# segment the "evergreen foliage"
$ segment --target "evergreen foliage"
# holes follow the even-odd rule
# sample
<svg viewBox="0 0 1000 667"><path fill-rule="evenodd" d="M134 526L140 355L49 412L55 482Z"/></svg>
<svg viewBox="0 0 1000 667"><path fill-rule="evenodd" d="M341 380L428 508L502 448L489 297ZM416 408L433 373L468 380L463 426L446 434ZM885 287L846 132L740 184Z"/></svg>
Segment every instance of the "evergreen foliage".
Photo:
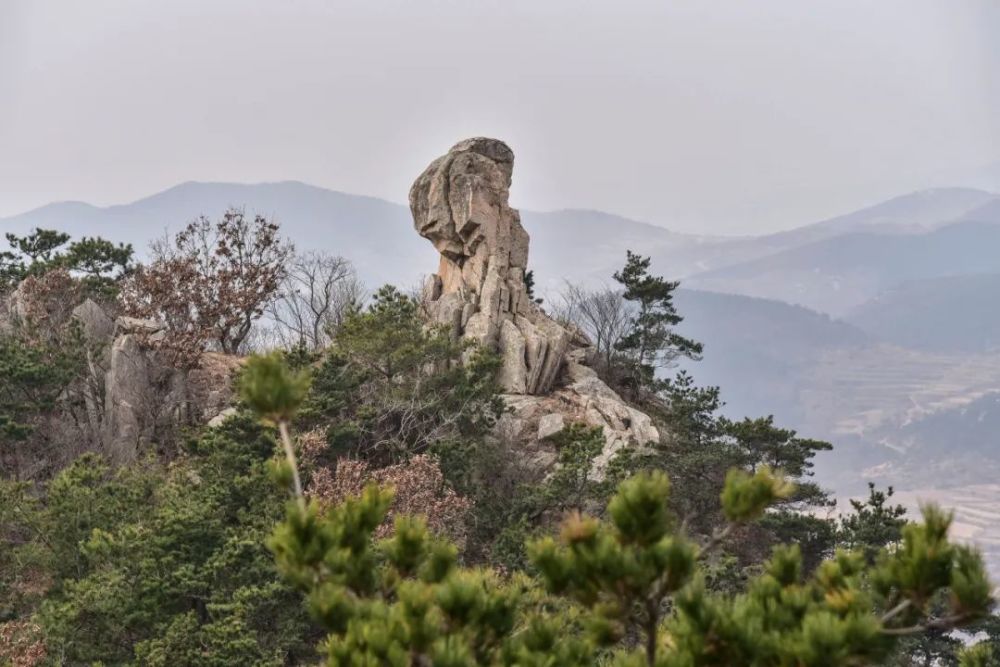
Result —
<svg viewBox="0 0 1000 667"><path fill-rule="evenodd" d="M898 542L902 534L902 528L906 525L905 508L900 505L889 504L894 492L891 486L885 492L877 490L874 483L869 482L869 496L865 501L849 500L854 513L841 518L838 528L838 541L847 548L863 550L869 562L874 562L875 556L881 548Z"/></svg>
<svg viewBox="0 0 1000 667"><path fill-rule="evenodd" d="M425 327L416 300L387 285L376 292L367 308L350 312L334 335L332 347L319 364L312 391L302 410L303 425L324 427L334 455L349 454L384 463L397 461L433 447L442 458L452 459L464 445L482 437L495 422L503 409L495 376L500 363L496 354L473 348L467 340L455 340L444 330Z"/></svg>
<svg viewBox="0 0 1000 667"><path fill-rule="evenodd" d="M665 474L651 471L625 481L607 507L607 523L575 513L564 523L559 542L546 537L530 545L531 559L550 593L570 598L584 609L585 634L552 635L552 622L569 628L571 619L540 618L521 609L521 590L486 570L458 568L454 548L429 537L422 520L399 517L393 538L376 543L371 538L387 511L391 494L372 485L362 495L324 513L298 496L269 542L283 576L306 594L310 611L329 632L322 648L330 665L383 664L531 664L545 656L564 659L553 664L593 664L602 646L612 650L611 659L615 665L844 665L872 663L889 655L899 637L969 623L987 614L993 601L980 555L971 548L950 543L946 535L952 518L931 505L924 509L924 523L904 526L899 548L881 551L874 567L867 567L863 553L839 551L807 576L798 547L777 547L763 571L736 597L710 593L704 588L698 560L721 543L722 533L700 547L675 528L668 506L669 483ZM719 501L731 527L757 519L778 500L792 496L794 487L763 465L753 472L735 469L728 474ZM930 600L946 591L949 602L945 616L928 618ZM552 637L541 656L524 639L541 635Z"/></svg>
<svg viewBox="0 0 1000 667"><path fill-rule="evenodd" d="M658 386L656 375L656 370L667 366L679 356L698 358L702 350L701 344L678 334L672 329L683 320L673 305L673 293L680 284L649 274L651 259L628 251L625 266L612 277L623 287L623 298L634 306L628 329L615 345L622 356L620 362L624 375L619 382L635 397L640 396L642 391L656 390Z"/></svg>
<svg viewBox="0 0 1000 667"><path fill-rule="evenodd" d="M690 375L656 376L680 355L698 357L701 346L675 334L674 283L649 275L649 260L631 253L618 279L627 309L599 310L631 318L602 354L627 395L661 427L661 441L621 449L599 478L593 464L606 446L602 430L572 422L540 446L555 462L541 466L492 429L505 410L496 381L498 357L425 322L419 302L391 287L381 288L364 308L351 299L323 334L290 350L248 358L238 381L242 409L220 426L193 431L162 449L177 455L113 469L98 454L55 451L68 440L49 436L78 418L81 370L96 358L69 315L77 302L130 271L131 248L41 229L26 237L8 236L13 250L0 256L1 279L35 299L29 316L0 335L0 521L0 665L293 665L315 661L316 647L329 665L593 665L692 667L700 665L992 665L1000 635L989 584L978 552L947 540L951 516L931 505L911 524L888 490L851 503L852 513L832 522L811 511L832 501L812 479L814 458L831 446L781 427L772 418L722 419L718 387L698 387ZM283 271L280 261L290 250L267 220L248 221L235 211L216 226L202 220L185 230L173 259L194 270L229 271L230 289L247 288L239 310L213 310L216 285L203 284L204 310L187 310L180 293L185 273L161 272L180 316L225 316L228 334L203 321L196 354L208 335L221 348L235 349ZM988 639L966 650L952 632L957 626ZM242 241L263 263L255 267L238 258ZM363 485L369 479L394 482L397 489Z"/></svg>
<svg viewBox="0 0 1000 667"><path fill-rule="evenodd" d="M166 468L152 462L135 469L112 470L93 454L77 461L51 481L42 500L24 486L5 486L3 532L20 537L12 555L42 579L51 581L36 617L43 628L49 656L56 664L219 665L282 665L306 660L312 653L313 631L297 596L280 580L264 542L282 511L282 500L269 471L276 443L270 434L246 417L235 417L187 444L185 457ZM31 600L21 593L15 615L31 607Z"/></svg>
<svg viewBox="0 0 1000 667"><path fill-rule="evenodd" d="M28 439L38 418L51 410L66 387L79 373L83 364L83 345L78 328L73 328L56 340L34 339L14 333L0 333L0 376L5 380L0 386L0 462L6 450L13 447L15 442Z"/></svg>
<svg viewBox="0 0 1000 667"><path fill-rule="evenodd" d="M36 229L26 236L18 236L12 233L5 235L11 249L0 253L0 291L12 287L29 276L37 276L56 268L64 268L81 275L85 286L96 295L106 297L114 295L114 282L130 270L133 257L133 249L131 245L113 243L98 237L85 237L77 241L70 242L70 235L56 230Z"/></svg>

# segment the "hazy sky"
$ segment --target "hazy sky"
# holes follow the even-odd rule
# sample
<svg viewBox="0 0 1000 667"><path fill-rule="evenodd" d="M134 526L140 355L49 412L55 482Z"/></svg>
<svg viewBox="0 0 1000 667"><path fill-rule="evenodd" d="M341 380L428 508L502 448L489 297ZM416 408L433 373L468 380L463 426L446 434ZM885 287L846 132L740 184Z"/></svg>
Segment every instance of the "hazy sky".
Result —
<svg viewBox="0 0 1000 667"><path fill-rule="evenodd" d="M594 207L692 232L751 233L808 222L915 188L938 184L1000 159L1000 6L995 0L683 0L586 2L582 0L355 0L0 0L0 216L15 213L55 200L76 199L102 205L133 200L185 180L268 181L291 179L404 202L409 185L428 161L465 136L484 134L506 139L516 153L514 204L528 208Z"/></svg>

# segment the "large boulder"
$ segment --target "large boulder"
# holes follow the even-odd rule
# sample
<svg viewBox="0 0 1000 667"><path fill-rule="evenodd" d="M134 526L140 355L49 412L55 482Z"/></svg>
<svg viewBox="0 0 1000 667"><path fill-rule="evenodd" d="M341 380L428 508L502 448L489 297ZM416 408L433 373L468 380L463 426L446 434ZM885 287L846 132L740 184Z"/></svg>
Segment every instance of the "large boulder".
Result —
<svg viewBox="0 0 1000 667"><path fill-rule="evenodd" d="M439 267L424 286L423 300L432 320L448 328L454 335L468 337L498 352L502 361L499 377L508 411L498 423L497 434L521 445L526 456L546 468L556 460L549 440L569 423L576 422L602 428L606 443L592 470L592 476L601 477L608 462L623 446L648 444L660 436L650 417L627 403L586 365L588 342L582 334L553 320L529 297L525 282L530 238L520 223L519 213L508 204L514 159L513 152L502 140L475 137L458 143L428 166L411 187L409 201L417 233L431 241L440 254Z"/></svg>
<svg viewBox="0 0 1000 667"><path fill-rule="evenodd" d="M119 463L127 463L135 459L145 447L158 441L171 440L182 427L207 422L224 413L235 401L232 379L242 362L239 357L213 352L202 352L193 367L178 368L171 361L172 355L158 353L157 343L166 335L166 326L157 321L120 316L115 322L113 339L110 345L108 369L104 381L105 392L102 443L105 451L111 459Z"/></svg>
<svg viewBox="0 0 1000 667"><path fill-rule="evenodd" d="M456 336L466 336L499 351L503 363L500 380L507 392L521 394L544 394L552 388L572 339L571 333L547 316L529 297L525 281L528 258L528 235L521 225L519 212L508 205L514 154L502 141L476 137L456 144L447 154L432 162L411 187L409 198L416 231L432 242L440 254L439 270L428 279L423 298L433 319L449 328Z"/></svg>

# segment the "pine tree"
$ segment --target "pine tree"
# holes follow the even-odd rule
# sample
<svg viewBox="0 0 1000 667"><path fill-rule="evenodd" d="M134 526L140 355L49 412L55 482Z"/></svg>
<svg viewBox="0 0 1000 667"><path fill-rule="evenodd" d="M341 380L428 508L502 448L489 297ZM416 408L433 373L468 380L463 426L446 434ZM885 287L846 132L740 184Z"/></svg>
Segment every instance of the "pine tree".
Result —
<svg viewBox="0 0 1000 667"><path fill-rule="evenodd" d="M655 390L659 386L655 376L657 369L667 366L680 356L698 359L702 349L701 344L676 333L673 328L682 321L673 304L673 293L680 284L649 274L651 259L628 251L625 267L613 275L614 279L623 286L625 299L633 304L635 310L630 320L630 326L627 332L617 343L617 349L623 356L625 375L623 381L636 397L643 390Z"/></svg>
<svg viewBox="0 0 1000 667"><path fill-rule="evenodd" d="M734 468L728 475L719 501L729 525L706 544L697 544L676 527L668 508L669 482L663 473L647 472L624 482L607 507L608 522L574 513L564 524L559 540L544 538L529 545L530 556L553 600L539 606L532 585L522 577L506 582L489 570L459 568L454 547L429 536L420 518L397 517L394 536L380 542L372 539L388 508L392 492L373 487L324 513L304 499L296 484L286 517L269 541L281 573L306 596L311 613L329 632L323 647L329 665L387 664L392 665L587 665L602 659L619 666L690 667L700 665L876 665L890 654L900 638L965 625L986 615L993 601L981 556L972 548L949 543L947 536L952 517L932 506L924 507L924 522L905 525L897 548L882 550L872 567L861 552L840 551L806 575L798 546L778 546L761 574L750 581L745 592L730 597L705 590L701 561L736 527L760 518L775 502L792 496L795 487L763 465L752 473ZM242 388L244 400L270 421L277 421L288 457L281 478L294 479L294 445L288 430L302 378L279 368L275 357L250 359ZM941 615L931 616L930 603L936 599L948 600ZM968 656L967 664L981 664L986 648Z"/></svg>
<svg viewBox="0 0 1000 667"><path fill-rule="evenodd" d="M115 282L131 268L133 249L131 245L113 243L98 237L87 237L70 243L70 235L56 230L36 229L23 237L9 232L5 236L12 250L0 252L0 290L13 287L29 276L38 276L55 268L63 268L82 276L85 285L91 293L97 296L113 296Z"/></svg>
<svg viewBox="0 0 1000 667"><path fill-rule="evenodd" d="M864 551L868 562L874 562L879 550L889 545L897 543L900 539L903 526L907 524L906 509L902 506L889 504L895 490L890 486L885 492L877 490L874 483L869 482L869 497L864 501L850 499L852 513L841 518L838 527L838 542L846 548Z"/></svg>

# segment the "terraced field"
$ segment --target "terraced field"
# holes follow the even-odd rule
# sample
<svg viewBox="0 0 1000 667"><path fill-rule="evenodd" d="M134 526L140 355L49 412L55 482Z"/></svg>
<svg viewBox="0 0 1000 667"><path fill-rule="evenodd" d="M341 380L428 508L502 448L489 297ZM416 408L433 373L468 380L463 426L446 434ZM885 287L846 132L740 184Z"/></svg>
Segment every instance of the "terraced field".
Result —
<svg viewBox="0 0 1000 667"><path fill-rule="evenodd" d="M851 435L863 437L877 436L880 443L897 451L905 451L908 444L904 438L895 436L894 431L930 414L967 405L988 393L1000 390L1000 355L965 355L935 354L885 345L827 351L819 360L803 390L801 398L806 417L806 427L833 437Z"/></svg>
<svg viewBox="0 0 1000 667"><path fill-rule="evenodd" d="M982 549L994 581L1000 583L1000 484L981 484L956 488L934 489L920 489L896 492L893 499L907 507L914 516L919 516L919 504L926 502L935 502L945 508L952 508L955 513L955 520L952 526L952 536L956 539L976 544Z"/></svg>

